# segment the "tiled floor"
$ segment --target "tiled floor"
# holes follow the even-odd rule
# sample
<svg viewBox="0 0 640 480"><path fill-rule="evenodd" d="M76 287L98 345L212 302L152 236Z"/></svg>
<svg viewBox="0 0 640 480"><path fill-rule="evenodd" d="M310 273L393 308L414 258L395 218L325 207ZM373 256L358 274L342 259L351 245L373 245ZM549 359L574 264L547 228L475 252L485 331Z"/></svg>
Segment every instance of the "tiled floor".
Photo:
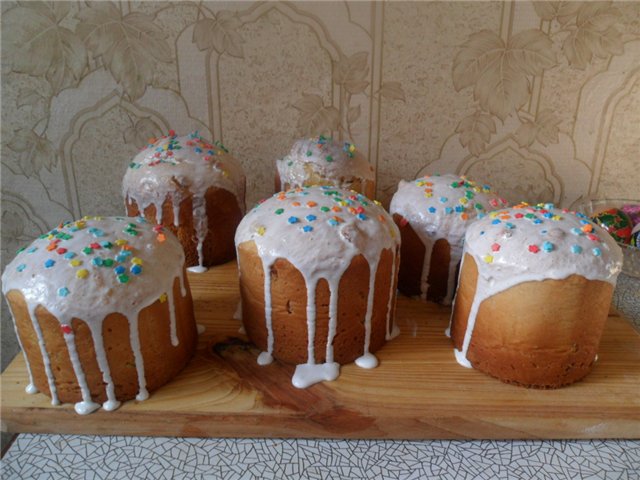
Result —
<svg viewBox="0 0 640 480"><path fill-rule="evenodd" d="M406 441L357 441L194 439L135 437L105 437L21 434L2 459L2 479L190 479L280 479L284 478L333 479L516 479L640 479L640 441Z"/></svg>

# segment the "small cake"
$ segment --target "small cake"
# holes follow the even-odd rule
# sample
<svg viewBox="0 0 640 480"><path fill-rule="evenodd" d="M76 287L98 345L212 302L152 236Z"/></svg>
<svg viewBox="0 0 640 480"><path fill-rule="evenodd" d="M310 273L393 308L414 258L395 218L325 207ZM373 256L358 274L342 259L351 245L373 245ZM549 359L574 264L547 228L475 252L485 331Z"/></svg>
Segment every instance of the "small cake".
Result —
<svg viewBox="0 0 640 480"><path fill-rule="evenodd" d="M320 135L319 137L300 139L295 142L289 154L283 158L276 161L277 170L276 179L276 191L315 185L330 185L356 191L370 198L375 198L375 170L353 144L349 143L340 144L332 139Z"/></svg>
<svg viewBox="0 0 640 480"><path fill-rule="evenodd" d="M622 267L622 253L620 248L606 232L583 215L555 208L550 204L531 206L524 204L512 208L492 212L484 218L475 222L467 229L458 289L452 313L451 332L456 358L461 365L478 369L505 382L536 388L556 388L580 380L589 372L595 361L617 277Z"/></svg>
<svg viewBox="0 0 640 480"><path fill-rule="evenodd" d="M162 226L149 224L144 218L108 217L87 217L74 223L68 222L41 236L29 246L21 250L2 275L2 288L13 317L18 339L24 354L29 376L28 393L42 392L50 396L53 404L74 403L78 414L88 414L101 406L106 410L113 410L127 399L145 400L150 392L165 384L183 368L194 354L197 338L191 297L184 270L184 253L176 237Z"/></svg>
<svg viewBox="0 0 640 480"><path fill-rule="evenodd" d="M412 181L400 181L398 191L394 194L390 206L390 211L401 232L402 240L402 250L399 277L399 288L404 294L440 302L446 305L451 304L455 289L456 277L462 253L464 235L467 227L476 217L481 217L489 211L506 206L506 202L496 194L486 185L479 185L463 177L451 174L441 175L425 176Z"/></svg>
<svg viewBox="0 0 640 480"><path fill-rule="evenodd" d="M377 366L377 360L373 353L399 332L393 323L400 237L397 228L386 211L378 204L355 192L327 186L301 188L279 193L255 207L242 221L236 234L240 280L243 325L250 340L263 351L258 358L259 364L268 364L275 358L283 362L297 365L292 381L296 387L303 388L320 381L337 379L340 364L354 362L365 369Z"/></svg>
<svg viewBox="0 0 640 480"><path fill-rule="evenodd" d="M128 216L142 215L149 220L165 226L178 237L185 251L187 265L191 271L202 272L209 266L224 263L234 258L235 249L233 240L236 228L243 215L245 206L245 177L239 162L218 142L211 144L196 133L185 136L176 136L175 131L170 131L168 136L149 140L149 144L131 162L123 179L123 192Z"/></svg>

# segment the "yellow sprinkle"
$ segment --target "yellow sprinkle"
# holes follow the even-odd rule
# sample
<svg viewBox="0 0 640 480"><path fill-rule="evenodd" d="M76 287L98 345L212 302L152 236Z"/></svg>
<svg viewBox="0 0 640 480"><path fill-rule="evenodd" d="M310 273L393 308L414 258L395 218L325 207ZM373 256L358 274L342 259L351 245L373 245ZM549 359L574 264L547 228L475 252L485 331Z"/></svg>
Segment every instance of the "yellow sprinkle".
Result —
<svg viewBox="0 0 640 480"><path fill-rule="evenodd" d="M380 203L382 202L380 202L377 200L373 200L374 204L375 204L379 206L383 205Z"/></svg>
<svg viewBox="0 0 640 480"><path fill-rule="evenodd" d="M258 234L258 235L263 236L266 230L267 229L263 226L258 226L256 230Z"/></svg>
<svg viewBox="0 0 640 480"><path fill-rule="evenodd" d="M137 257L133 257L130 262L136 265L142 265L143 261L139 258Z"/></svg>
<svg viewBox="0 0 640 480"><path fill-rule="evenodd" d="M468 203L468 199L465 197L463 197L459 199L459 203L464 204L462 205L466 205Z"/></svg>
<svg viewBox="0 0 640 480"><path fill-rule="evenodd" d="M433 197L433 194L431 193L426 193L424 194L425 198L429 198Z"/></svg>
<svg viewBox="0 0 640 480"><path fill-rule="evenodd" d="M353 153L356 150L355 145L351 144L349 147L349 151Z"/></svg>
<svg viewBox="0 0 640 480"><path fill-rule="evenodd" d="M223 170L222 173L223 177L228 177L229 175L228 171L227 170Z"/></svg>
<svg viewBox="0 0 640 480"><path fill-rule="evenodd" d="M168 294L164 293L159 297L160 302L163 303L167 301L167 295Z"/></svg>
<svg viewBox="0 0 640 480"><path fill-rule="evenodd" d="M82 265L83 262L81 260L77 259L73 259L69 262L72 267L76 267Z"/></svg>
<svg viewBox="0 0 640 480"><path fill-rule="evenodd" d="M82 220L77 220L79 221L75 222L75 226L80 229L84 228L86 226L86 222Z"/></svg>
<svg viewBox="0 0 640 480"><path fill-rule="evenodd" d="M494 211L489 213L490 218L492 218L492 219L497 217L499 213L500 212Z"/></svg>
<svg viewBox="0 0 640 480"><path fill-rule="evenodd" d="M215 153L217 153L217 155L223 155L224 152L221 150L219 150Z"/></svg>
<svg viewBox="0 0 640 480"><path fill-rule="evenodd" d="M91 217L87 215L86 214L83 218L84 222L85 221L91 220L92 217Z"/></svg>
<svg viewBox="0 0 640 480"><path fill-rule="evenodd" d="M562 217L558 215L554 215L551 220L558 221L562 220Z"/></svg>
<svg viewBox="0 0 640 480"><path fill-rule="evenodd" d="M88 270L84 269L81 269L76 272L76 277L80 279L83 279L87 277L89 273Z"/></svg>
<svg viewBox="0 0 640 480"><path fill-rule="evenodd" d="M424 186L425 184L425 182L423 181L418 181L420 182L416 182L416 185L420 187Z"/></svg>
<svg viewBox="0 0 640 480"><path fill-rule="evenodd" d="M483 260L487 263L492 263L493 261L493 256L491 255L485 255L483 258Z"/></svg>
<svg viewBox="0 0 640 480"><path fill-rule="evenodd" d="M119 246L126 245L128 243L127 240L123 239L116 239L115 242L115 244Z"/></svg>

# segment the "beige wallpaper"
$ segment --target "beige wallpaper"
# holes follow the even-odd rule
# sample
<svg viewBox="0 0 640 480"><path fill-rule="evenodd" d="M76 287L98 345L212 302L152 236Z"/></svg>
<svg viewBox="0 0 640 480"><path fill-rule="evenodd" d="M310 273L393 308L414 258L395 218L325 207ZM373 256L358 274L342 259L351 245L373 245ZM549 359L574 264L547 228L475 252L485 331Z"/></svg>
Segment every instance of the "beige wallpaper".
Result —
<svg viewBox="0 0 640 480"><path fill-rule="evenodd" d="M294 139L302 134L327 133L353 140L378 168L378 197L388 201L399 180L427 172L456 172L494 184L509 200L551 200L569 207L585 195L640 197L640 2L292 2L2 2L2 13L2 262L4 266L18 247L61 221L88 214L121 214L120 181L129 160L147 138L172 128L184 132L195 130L222 142L242 161L249 174L249 203L272 193L275 158L285 153ZM5 310L3 317L2 365L16 352Z"/></svg>

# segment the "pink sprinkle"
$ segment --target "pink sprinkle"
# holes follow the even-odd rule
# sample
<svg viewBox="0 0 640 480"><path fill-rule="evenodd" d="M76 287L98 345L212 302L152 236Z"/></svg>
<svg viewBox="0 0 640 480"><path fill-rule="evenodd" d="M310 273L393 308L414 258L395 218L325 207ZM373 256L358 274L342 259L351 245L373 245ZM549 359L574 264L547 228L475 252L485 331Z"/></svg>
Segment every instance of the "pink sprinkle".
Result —
<svg viewBox="0 0 640 480"><path fill-rule="evenodd" d="M529 245L528 248L529 252L534 253L534 254L539 252L540 250L538 246L534 245Z"/></svg>
<svg viewBox="0 0 640 480"><path fill-rule="evenodd" d="M403 227L407 225L408 224L408 220L406 218L402 218L400 221L400 225Z"/></svg>
<svg viewBox="0 0 640 480"><path fill-rule="evenodd" d="M500 245L496 243L495 243L491 245L491 247L492 251L496 252L500 250Z"/></svg>
<svg viewBox="0 0 640 480"><path fill-rule="evenodd" d="M489 205L496 207L498 205L498 201L495 199L490 199L489 203L491 204Z"/></svg>

